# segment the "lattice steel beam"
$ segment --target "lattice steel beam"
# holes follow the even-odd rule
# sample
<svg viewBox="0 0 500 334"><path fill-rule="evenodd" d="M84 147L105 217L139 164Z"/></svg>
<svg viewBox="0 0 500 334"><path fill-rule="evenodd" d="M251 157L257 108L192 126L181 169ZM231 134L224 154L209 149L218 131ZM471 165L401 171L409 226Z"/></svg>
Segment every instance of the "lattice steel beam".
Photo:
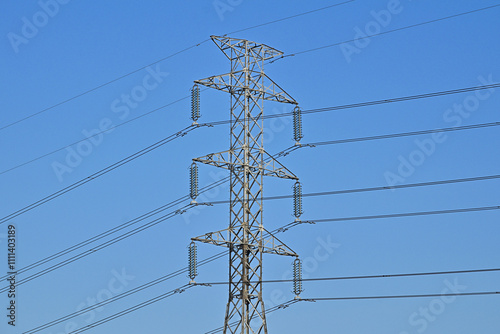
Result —
<svg viewBox="0 0 500 334"><path fill-rule="evenodd" d="M282 52L263 44L235 38L212 36L214 42L231 62L231 72L195 81L197 84L230 93L231 98L230 107L230 146L228 150L193 159L193 161L227 169L230 173L230 221L227 229L205 234L191 240L229 248L229 294L224 325L224 334L268 334L262 293L262 254L267 253L297 257L297 254L264 228L262 215L263 209L263 176L273 176L287 179L298 180L296 176L264 150L263 141L264 128L263 119L264 100L298 105L294 99L264 73L264 62L276 57L283 56Z"/></svg>

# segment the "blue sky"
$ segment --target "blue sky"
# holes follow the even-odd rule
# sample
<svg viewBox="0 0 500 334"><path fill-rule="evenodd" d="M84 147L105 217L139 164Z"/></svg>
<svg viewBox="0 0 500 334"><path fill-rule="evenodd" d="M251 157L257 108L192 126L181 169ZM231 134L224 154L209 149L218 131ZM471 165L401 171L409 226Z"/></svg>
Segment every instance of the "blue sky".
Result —
<svg viewBox="0 0 500 334"><path fill-rule="evenodd" d="M94 2L45 0L3 3L0 16L2 67L0 128L8 125L208 39L210 35L220 35L331 5L331 1L118 1ZM304 110L476 86L500 81L499 7L289 57L268 65L265 73L293 96ZM498 268L498 210L456 214L299 225L279 237L303 257L307 277L324 277ZM228 125L194 131L68 193L0 225L0 254L6 253L7 224L15 224L18 231L18 267L26 266L188 194L188 168L193 158L228 149ZM18 325L12 330L2 314L1 333L20 333L70 313L99 299L103 300L187 266L189 238L228 227L228 205L216 205L178 216L46 275L18 287ZM1 153L0 172L81 140L98 130L118 125L189 95L194 80L230 71L227 59L212 42L206 42L0 131ZM306 193L494 175L499 173L498 144L500 137L497 127L450 132L440 136L425 135L300 149L279 160L300 178ZM300 303L268 315L269 332L370 333L499 333L500 301L497 296L464 296L445 302L440 298ZM190 125L190 100L186 99L112 130L0 175L2 185L0 215L5 216L86 177ZM489 0L465 1L358 1L237 33L230 36L264 43L289 54L425 22L498 4ZM304 143L498 122L500 88L428 99L304 115ZM304 220L495 206L500 204L499 180L342 195L304 198ZM225 286L192 289L90 330L94 333L146 333L167 332L202 333L222 325L227 297ZM500 273L306 283L303 298L438 293L454 287L463 292L498 291ZM184 275L47 329L41 333L64 334L188 283ZM291 119L283 117L265 121L267 151L273 154L293 145ZM229 118L229 99L226 93L209 90L201 92L201 123ZM292 221L292 199L265 201L265 228L273 230ZM263 296L269 308L293 298L291 284L266 284ZM221 259L199 268L198 282L227 280L227 259ZM289 258L265 256L265 279L285 278L292 265ZM291 195L291 181L265 179L265 195ZM225 175L213 167L200 166L200 185L206 185ZM291 112L291 106L266 102L265 114ZM222 249L202 244L199 248L199 259L214 255ZM225 200L229 195L224 187L211 200ZM20 279L58 262L63 258L21 275ZM1 260L0 274L6 273L6 260ZM0 298L2 310L8 304L7 296Z"/></svg>

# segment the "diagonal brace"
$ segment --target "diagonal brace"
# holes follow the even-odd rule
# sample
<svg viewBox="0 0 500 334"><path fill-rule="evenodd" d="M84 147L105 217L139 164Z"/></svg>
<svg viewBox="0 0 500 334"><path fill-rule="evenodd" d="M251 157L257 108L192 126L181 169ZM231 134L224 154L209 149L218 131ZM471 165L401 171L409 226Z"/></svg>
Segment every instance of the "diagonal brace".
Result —
<svg viewBox="0 0 500 334"><path fill-rule="evenodd" d="M245 244L248 246L255 249L261 249L261 252L271 254L298 257L296 253L271 233L262 227L261 226L262 231L266 233L267 236L261 239L258 244ZM233 237L239 237L233 233L234 228L228 228L220 231L205 233L207 234L197 237L191 238L191 240L230 248L232 246L239 246L244 245L241 239L234 241L230 241L230 235Z"/></svg>
<svg viewBox="0 0 500 334"><path fill-rule="evenodd" d="M276 83L265 74L246 70L242 71L236 71L226 74L218 75L195 81L195 83L233 94L243 94L247 90L257 98L262 98L265 100L292 104L297 105L298 103ZM245 77L253 84L252 88L245 84ZM264 77L269 82L268 86L263 84Z"/></svg>
<svg viewBox="0 0 500 334"><path fill-rule="evenodd" d="M235 170L233 169L247 167L252 171L262 170L264 176L272 176L287 179L299 180L297 176L296 176L271 155L262 149L260 150L255 149L249 151L253 154L263 153L264 159L265 161L261 164L257 166L253 166L246 164L235 154L234 150L229 150L221 152L208 154L208 155L193 159L194 162L198 162L222 168L230 170ZM231 162L231 155L235 161Z"/></svg>

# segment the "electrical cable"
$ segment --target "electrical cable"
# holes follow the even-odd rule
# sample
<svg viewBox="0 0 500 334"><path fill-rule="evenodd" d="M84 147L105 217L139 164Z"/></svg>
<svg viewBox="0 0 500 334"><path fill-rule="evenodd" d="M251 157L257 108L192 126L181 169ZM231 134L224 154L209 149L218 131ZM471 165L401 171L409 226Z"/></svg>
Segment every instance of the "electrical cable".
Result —
<svg viewBox="0 0 500 334"><path fill-rule="evenodd" d="M349 297L327 298L318 298L308 299L309 301L322 300L345 300L346 298L353 299L363 299L386 298L397 298L420 297L427 297L444 296L441 294L439 295L418 295L396 296L383 296L361 297ZM493 294L497 294L500 292L476 292L474 293L465 293L460 295L476 295ZM469 212L467 211L445 210L440 212L443 213L466 212ZM473 211L488 210L490 209L484 208L473 208L472 212ZM120 316L134 311L139 308L135 308L128 312L124 313L120 312ZM162 298L140 307L141 308L159 300L164 299ZM92 324L85 327L91 327L87 329L95 327L96 325ZM175 293L173 294L178 293L178 289L172 291ZM73 333L79 333L81 329L80 329ZM431 212L423 213L424 214L431 214ZM103 324L100 320L98 325ZM319 220L322 221L332 221L330 220ZM500 207L494 207L494 209L500 208ZM278 310L279 309L282 305L278 306ZM106 322L114 319L114 318L106 321ZM327 145L325 144L317 144L320 145ZM461 209L464 210L471 210L469 209ZM433 211L432 214L436 214ZM352 2L351 0L347 2ZM377 217L376 215L372 217ZM131 308L126 310L133 309ZM86 329L81 331L88 330ZM186 286L180 287L182 288ZM105 318L107 319L111 317Z"/></svg>
<svg viewBox="0 0 500 334"><path fill-rule="evenodd" d="M302 16L332 8L346 4L356 1L354 0L351 0L340 3L338 3L324 7L317 9L290 16L288 17L276 20L261 24L256 25L251 27L238 30L222 35L225 36L238 33L252 29L275 23L294 18Z"/></svg>
<svg viewBox="0 0 500 334"><path fill-rule="evenodd" d="M39 277L43 276L55 270L74 262L78 260L110 246L129 237L134 235L158 224L166 220L170 219L179 214L195 206L190 204L181 209L171 212L148 223L138 227L92 248L85 251L56 264L44 269L41 271L16 282L16 287L24 284ZM0 289L0 294L9 290L9 286L7 286Z"/></svg>
<svg viewBox="0 0 500 334"><path fill-rule="evenodd" d="M100 131L92 135L85 138L59 148L22 163L7 169L0 172L0 176L1 175L19 168L24 166L61 151L67 148L100 135L108 133L114 130L119 127L142 118L167 107L175 104L189 98L191 96L186 96L184 97L157 108L149 111L145 113L131 119L115 125L106 130ZM208 88L201 90L204 91L208 89Z"/></svg>
<svg viewBox="0 0 500 334"><path fill-rule="evenodd" d="M347 280L373 279L386 278L396 278L407 277L426 276L459 274L476 273L481 273L500 272L500 268L488 268L486 269L458 270L450 271L421 272L415 273L386 274L382 275L373 275L351 276L330 277L314 278L304 278L300 281L307 282L330 281ZM289 283L295 281L292 279L276 279L272 280L262 280L261 283ZM197 284L210 286L215 285L226 285L230 283L225 281L224 282L221 281L217 282L207 282L199 283Z"/></svg>
<svg viewBox="0 0 500 334"><path fill-rule="evenodd" d="M149 64L113 79L93 88L46 108L8 124L0 127L0 131L22 122L57 107L65 104L69 102L113 83L133 74L164 61L177 55L181 54L197 47L211 40L212 39L206 39L198 43L192 45ZM284 18L249 27L245 28L229 33L229 34L241 32L282 21L328 9L355 1L353 0L349 1L324 7L318 9L305 12Z"/></svg>
<svg viewBox="0 0 500 334"><path fill-rule="evenodd" d="M293 299L284 303L270 308L265 310L266 314L274 312L278 310L284 309L302 300L298 299ZM224 330L224 326L222 326L208 332L205 332L205 334L213 334L218 333ZM235 321L231 323L228 325L233 326L239 323L241 321ZM250 319L253 319L257 316L255 315Z"/></svg>
<svg viewBox="0 0 500 334"><path fill-rule="evenodd" d="M453 90L430 93L391 99L380 100L362 103L308 110L301 111L305 114L344 109L387 103L406 101L410 100L454 94L483 89L492 89L496 87L500 87L500 84L494 84L490 85L478 86ZM327 142L321 142L298 146L290 148L292 151L299 148L307 146L311 147L314 146L364 141L400 137L409 136L442 131L455 131L471 129L494 126L498 126L500 123L494 122L492 123L486 123L467 126L410 132L396 134L376 136L349 139ZM52 152L1 172L0 175L20 167L63 149L63 148ZM230 120L206 123L199 126L212 126L230 123ZM82 180L59 191L65 194L65 189L72 190L89 181L90 179L77 186ZM19 210L20 214L29 211L31 206L34 205L33 208L37 206L36 202ZM267 115L267 118L290 116L293 113L286 113L275 115ZM52 199L52 196L57 195L53 198L60 196L56 192L47 198L40 200L44 203ZM0 219L0 224L2 224L4 219L10 217L7 216ZM191 127L188 127L178 133L183 131ZM134 153L138 155L141 151ZM160 147L160 145L155 147L153 149Z"/></svg>
<svg viewBox="0 0 500 334"><path fill-rule="evenodd" d="M392 103L404 102L414 100L431 98L457 94L473 91L500 88L500 83L495 83L493 84L476 86L458 89L448 90L400 97L377 100L350 104L327 107L305 110L301 110L301 114L309 114L349 109ZM285 113L264 115L262 119L267 119L291 116L293 116L293 112L289 112ZM223 121L218 121L203 123L205 125L217 126L223 124L230 124L232 120L221 120Z"/></svg>
<svg viewBox="0 0 500 334"><path fill-rule="evenodd" d="M488 291L486 292L477 292L449 294L431 294L409 295L378 296L345 297L327 297L296 299L294 299L265 311L266 313L270 313L276 311L280 309L284 309L295 303L304 301L308 302L325 301L353 300L361 300L384 299L399 299L408 298L443 297L473 296L496 295L500 295L500 292L496 291ZM224 326L218 328L211 331L204 333L207 334L213 334L221 332L224 328ZM239 321L236 321L230 324L233 325L238 324Z"/></svg>
<svg viewBox="0 0 500 334"><path fill-rule="evenodd" d="M490 206L488 207L483 207L465 208L446 210L416 212L378 215L360 216L350 217L334 218L320 219L305 221L295 221L282 227L277 230L279 232L284 232L291 228L305 223L338 222L361 220L366 220L395 218L421 216L449 214L484 211L499 210L500 206ZM77 255L60 263L50 267L19 281L16 285L20 285L39 277L59 268L91 254L99 250L107 247L130 236L140 232L165 220L169 219L178 214L178 210L162 217L158 218L147 224L139 227L93 248ZM0 293L7 291L9 287L0 288ZM190 204L185 207L186 210L194 206Z"/></svg>
<svg viewBox="0 0 500 334"><path fill-rule="evenodd" d="M189 199L189 195L186 195L163 206L153 210L134 219L86 240L57 253L29 265L18 270L18 274L38 266L82 247L90 243L103 238L118 231L135 224L141 221L180 203L184 200ZM229 176L225 178L212 183L200 189L200 193L203 193L221 185L225 183L229 180ZM74 256L70 262L62 261L66 264L72 263L82 257L89 255L88 250L76 256ZM121 235L98 246L104 248L102 246L113 240L115 240L131 232L131 231ZM149 226L152 222L139 226L134 231L140 229L141 232L145 226ZM177 213L183 213L180 209L171 213L179 214ZM6 291L7 287L0 289L0 293ZM61 264L60 262L58 265L52 266L50 272L60 267L52 269L52 268ZM17 281L18 286L23 283L23 281ZM192 208L195 204L191 204L186 207ZM96 251L94 246L92 253ZM32 279L38 274L34 274ZM2 279L7 277L5 275Z"/></svg>
<svg viewBox="0 0 500 334"><path fill-rule="evenodd" d="M126 77L136 73L149 67L187 51L203 44L211 40L206 38L206 40L188 47L161 59L142 67L132 71L126 74L105 83L74 96L63 101L46 108L22 118L15 121L4 126L0 127L0 131L5 129L41 114L59 106L63 105L87 94L109 85Z"/></svg>
<svg viewBox="0 0 500 334"><path fill-rule="evenodd" d="M339 144L368 141L386 139L420 135L427 134L445 132L459 131L466 130L500 126L500 122L489 122L491 123L486 123L470 125L466 126L455 127L441 128L437 129L416 131L383 135L355 138L339 140L319 142L309 143L306 145L310 147L326 145Z"/></svg>
<svg viewBox="0 0 500 334"><path fill-rule="evenodd" d="M141 291L145 289L158 284L188 271L187 266L174 272L144 284L138 287L118 295L110 299L70 314L34 328L25 333L34 333L52 326L76 316L80 315L94 309L110 303ZM500 268L489 268L487 269L457 270L451 271L424 272L414 273L375 275L353 276L331 277L318 278L302 279L302 281L322 281L345 280L370 279L383 278L409 277L416 276L446 275L453 274L478 273L495 272L500 271ZM207 264L228 254L228 252L224 251L206 259L200 261L199 266ZM277 283L294 282L290 279L282 279L278 280L264 280L260 283ZM207 286L218 285L225 285L229 282L210 282L208 283L196 283L195 285ZM280 232L283 228L279 228L270 233Z"/></svg>
<svg viewBox="0 0 500 334"><path fill-rule="evenodd" d="M481 207L465 208L445 210L427 211L420 212L400 213L396 214L374 215L364 216L348 217L336 218L320 219L314 220L315 223L328 222L352 221L355 220L365 220L380 219L395 218L408 217L421 216L434 215L449 214L484 211L499 210L500 206L489 206L487 207Z"/></svg>
<svg viewBox="0 0 500 334"><path fill-rule="evenodd" d="M51 200L82 185L119 167L177 138L193 130L203 126L211 126L229 123L231 121L220 121L216 122L205 123L198 125L192 125L160 141L141 150L122 160L99 171L86 178L79 181L21 209L11 214L0 219L0 225ZM492 122L465 126L406 132L393 134L365 137L323 142L319 142L302 145L291 146L288 150L293 151L299 148L306 147L366 141L385 139L426 134L430 133L458 131L498 126L500 122ZM352 105L301 111L306 114L309 113L336 110L353 107ZM372 101L368 103L385 103L401 101L424 96L429 97L429 94L396 99ZM441 92L439 96L452 92L461 91L459 92L481 89L489 89L494 85L482 86L458 90ZM268 115L276 117L290 116L288 114ZM494 86L500 87L499 83ZM362 104L367 106L367 103Z"/></svg>
<svg viewBox="0 0 500 334"><path fill-rule="evenodd" d="M427 98L437 97L474 91L499 88L500 87L500 83L496 83L494 84L470 87L458 89L443 91L429 93L402 97L364 102L360 103L336 106L305 110L301 110L301 114L307 114L330 111L347 109L377 105L391 103L408 101ZM106 133L131 122L153 113L168 106L172 105L190 97L187 96L163 106L155 109L125 122L116 125L107 130L99 132L87 138L78 141L37 157L25 162L0 172L0 175L9 172L26 165L58 152L66 148L99 135ZM265 115L264 114L263 119L292 116L293 112L279 114ZM202 124L206 126L214 126L226 124L230 124L231 120L226 120L222 121L216 121ZM455 127L451 128L445 128L440 131L456 131L468 128L466 127ZM476 127L483 127L482 125L490 124L493 126L499 125L496 123L477 124ZM413 134L409 133L406 135L416 135L417 133ZM210 88L206 88L200 91L208 90ZM404 136L402 133L397 136ZM377 140L382 138L373 138ZM317 145L321 145L321 143L317 143ZM468 127L475 127L472 125ZM433 130L426 130L430 132Z"/></svg>
<svg viewBox="0 0 500 334"><path fill-rule="evenodd" d="M85 308L49 322L41 325L28 331L23 333L34 333L39 331L53 326L64 321L87 312L128 296L136 293L148 288L156 285L170 279L178 276L183 273L187 273L189 269L188 267L185 267L176 271L144 284L138 287L115 296L109 299ZM227 255L229 251L223 251L199 262L198 265L199 266L205 265ZM279 229L272 231L271 233L279 232ZM263 236L267 237L269 235L267 233ZM200 284L194 284L197 285L206 285L202 283Z"/></svg>
<svg viewBox="0 0 500 334"><path fill-rule="evenodd" d="M500 3L495 5L489 6L448 16L441 18L419 23L403 27L382 32L376 34L368 35L363 38L369 38L383 35L417 27L426 25L466 15L495 8L500 6ZM289 54L288 54L269 62L271 63L283 58L290 57L302 54L320 50L336 46L357 41L357 39L351 39L345 41L318 47Z"/></svg>
<svg viewBox="0 0 500 334"><path fill-rule="evenodd" d="M83 247L91 243L101 239L140 222L157 214L182 203L182 201L190 199L188 195L179 198L164 205L148 212L142 215L101 233L76 244L49 256L28 265L17 270L16 275L18 275L53 260L58 258ZM218 181L202 188L201 187L202 192L210 190L219 186L221 181ZM6 279L9 275L6 275L0 278L0 280Z"/></svg>
<svg viewBox="0 0 500 334"><path fill-rule="evenodd" d="M451 184L471 182L487 180L500 179L500 175L490 175L487 176L464 178L435 181L405 184L390 186L385 186L362 188L341 190L335 191L330 191L307 193L302 194L302 197L312 197L333 195L357 193L401 189L409 188ZM261 198L257 198L257 200L273 200L293 198L295 195L281 195L277 196L266 196ZM201 202L200 204L210 205L225 204L231 203L229 200L220 200L222 201Z"/></svg>
<svg viewBox="0 0 500 334"><path fill-rule="evenodd" d="M193 287L188 284L163 294L131 307L107 317L97 321L91 324L87 325L67 334L74 334L81 333L118 318L152 304L172 296L176 294L180 294Z"/></svg>
<svg viewBox="0 0 500 334"><path fill-rule="evenodd" d="M149 212L130 221L87 240L49 257L36 262L26 267L20 269L17 274L19 274L45 263L102 238L137 223L179 203L183 200L190 198L187 195L159 208ZM318 193L304 194L304 197L326 195L340 194L370 191L435 185L456 183L495 179L500 177L499 175L490 175L492 176L475 177L450 180L438 181L401 185L390 187L377 187L325 192ZM425 212L420 212L397 214L387 215L337 218L317 220L314 222L337 221L374 219L401 217L420 215L429 215L464 212L491 210L498 209L498 207L485 207L481 208L474 208ZM40 272L29 277L27 279L31 280L63 266L63 265L71 263L96 251L94 247L92 252L86 251L63 262L49 268L52 270ZM223 184L227 181L222 179L202 189L202 193ZM264 199L279 199L293 197L289 195L284 195L280 196L268 197ZM211 205L216 204L227 203L230 201L218 201L210 203L201 203L198 205ZM122 235L110 240L98 246L99 248L115 240L122 240ZM284 232L291 226L295 226L303 222L293 222L282 228ZM146 226L154 226L149 223L139 227L140 231L144 230ZM22 280L17 284L22 284L26 280Z"/></svg>
<svg viewBox="0 0 500 334"><path fill-rule="evenodd" d="M67 315L54 320L31 329L22 334L28 334L35 333L70 319L77 316L81 315L87 312L103 306L139 292L153 286L178 276L188 271L188 267L185 267L174 272L166 275L135 288L117 295L98 303L92 305ZM215 255L200 262L199 265L204 265L214 261L227 254L224 252Z"/></svg>
<svg viewBox="0 0 500 334"><path fill-rule="evenodd" d="M421 298L436 297L469 296L492 295L500 295L500 291L488 291L486 292L472 292L468 293L466 292L443 294L429 294L407 295L400 295L378 296L371 296L349 297L327 297L307 298L301 299L304 301L327 301L350 300L360 300L383 299L390 299L413 298Z"/></svg>
<svg viewBox="0 0 500 334"><path fill-rule="evenodd" d="M35 202L0 219L0 225L43 204L48 202L64 194L89 182L99 177L144 155L180 137L182 137L188 133L203 126L204 125L192 125L185 128L179 132L163 139L131 155L99 171L94 173L87 177L78 181Z"/></svg>

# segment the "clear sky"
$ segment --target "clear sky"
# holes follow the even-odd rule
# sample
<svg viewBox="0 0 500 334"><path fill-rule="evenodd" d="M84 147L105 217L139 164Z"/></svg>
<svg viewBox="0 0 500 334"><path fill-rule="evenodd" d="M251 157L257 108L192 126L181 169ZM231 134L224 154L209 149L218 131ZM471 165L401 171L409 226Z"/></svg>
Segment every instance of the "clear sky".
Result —
<svg viewBox="0 0 500 334"><path fill-rule="evenodd" d="M0 138L1 148L0 173L68 145L65 149L0 175L0 217L5 217L124 158L190 125L190 102L188 98L135 120L130 120L187 96L194 80L229 72L228 61L213 42L206 42L146 68L147 65L208 39L210 35L221 35L331 5L332 1L193 0L189 1L95 1L44 0L38 1L4 1L0 6L1 89ZM366 35L382 33L498 4L498 1L358 0L343 5L236 33L230 36L264 43L289 54L347 41L351 42L288 57L266 66L266 73L301 104L303 110L478 86L500 81L500 7L362 39ZM450 214L320 223L295 227L279 236L304 259L304 275L309 278L499 268L499 210ZM53 200L0 225L0 275L7 273L7 225L17 226L17 268L31 264L188 194L188 168L193 158L228 149L228 125L198 129ZM219 204L180 215L18 287L16 328L7 325L7 295L0 297L0 333L20 333L185 267L189 238L228 227L228 205ZM494 127L304 148L279 160L300 178L305 193L373 187L495 175L499 174L499 128ZM268 315L269 333L413 334L418 333L492 334L500 331L500 296L462 296L406 299L302 302ZM433 98L303 115L304 143L499 122L500 92L500 88ZM465 183L304 198L304 220L308 220L500 206L499 179ZM88 333L203 333L223 325L228 290L222 286L194 288L92 329ZM453 275L304 283L303 298L468 292L499 291L500 272ZM49 334L68 333L185 284L190 280L183 275L42 331ZM283 117L265 121L266 149L271 155L293 145L291 119ZM229 95L209 89L201 93L201 123L229 118ZM264 222L268 231L292 222L292 199L265 201ZM264 259L265 279L289 278L292 259L268 255ZM264 298L269 308L293 298L291 283L265 284ZM199 267L198 282L227 281L227 258ZM291 194L292 181L265 179L264 194L269 196ZM19 280L112 238L108 237L18 276ZM200 166L200 185L206 185L226 175L214 167ZM293 107L266 101L265 114L290 112ZM199 260L224 250L214 246L199 245ZM119 78L120 79L13 125L8 125ZM207 200L227 200L227 187L206 196ZM110 132L85 140L91 134L129 121ZM149 223L160 213L133 226Z"/></svg>

